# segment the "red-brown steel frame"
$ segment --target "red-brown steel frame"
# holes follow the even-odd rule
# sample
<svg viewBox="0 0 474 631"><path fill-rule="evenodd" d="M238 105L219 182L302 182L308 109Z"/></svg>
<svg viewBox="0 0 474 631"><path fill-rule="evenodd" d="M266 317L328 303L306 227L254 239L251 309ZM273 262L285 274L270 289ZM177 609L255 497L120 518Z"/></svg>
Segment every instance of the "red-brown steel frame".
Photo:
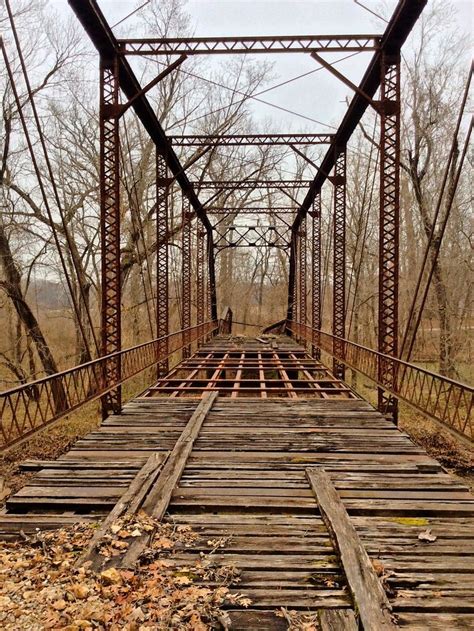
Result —
<svg viewBox="0 0 474 631"><path fill-rule="evenodd" d="M313 202L313 208L311 214L311 292L311 325L313 329L321 329L321 197L318 193ZM319 361L320 357L320 350L317 338L315 344L312 344L312 356Z"/></svg>
<svg viewBox="0 0 474 631"><path fill-rule="evenodd" d="M398 406L397 401L390 393L394 388L396 365L385 357L398 357L398 293L399 271L399 200L400 142L400 56L383 53L381 67L381 98L379 103L381 128L380 147L380 206L379 229L379 287L378 310L378 350L381 354L378 371L378 383L387 386L386 392L383 387L378 389L378 407L380 411L391 415L396 422Z"/></svg>
<svg viewBox="0 0 474 631"><path fill-rule="evenodd" d="M334 210L333 233L333 320L332 325L337 347L338 339L345 338L345 318L346 306L345 302L346 266L345 256L346 244L346 151L345 147L336 149L337 155L335 161L334 174L332 180L334 187ZM342 355L343 348L341 344L341 348L336 348L333 360L333 371L336 377L344 380L345 372L345 364L339 361Z"/></svg>
<svg viewBox="0 0 474 631"><path fill-rule="evenodd" d="M166 161L163 155L157 150L156 155L156 234L157 238L156 257L156 290L157 312L157 338L163 340L158 344L157 369L157 376L161 377L167 373L169 368L168 361L168 347L167 349L169 326L169 249L168 242L169 238L168 211L170 181Z"/></svg>
<svg viewBox="0 0 474 631"><path fill-rule="evenodd" d="M101 317L102 355L109 355L121 350L121 286L120 235L121 225L120 216L119 141L119 89L118 62L116 57L109 60L101 59L100 70L100 195L101 211L101 270L102 296ZM102 411L104 418L108 413L121 411L121 389L119 385L116 389L110 390L102 400ZM111 361L107 365L107 381L116 385L121 382L120 373L120 362Z"/></svg>

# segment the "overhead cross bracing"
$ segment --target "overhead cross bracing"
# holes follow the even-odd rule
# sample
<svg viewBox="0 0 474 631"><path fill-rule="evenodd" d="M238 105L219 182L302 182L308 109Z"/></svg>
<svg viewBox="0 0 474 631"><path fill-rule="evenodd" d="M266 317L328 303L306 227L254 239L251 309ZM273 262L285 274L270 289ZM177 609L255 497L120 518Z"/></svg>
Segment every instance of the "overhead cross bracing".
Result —
<svg viewBox="0 0 474 631"><path fill-rule="evenodd" d="M118 40L118 49L122 55L159 55L182 54L190 55L203 54L226 54L267 53L305 53L318 51L325 52L355 51L356 52L378 50L381 36L375 35L327 35L305 36L256 37L222 37L218 38L204 37L193 38L125 39Z"/></svg>
<svg viewBox="0 0 474 631"><path fill-rule="evenodd" d="M172 136L169 137L170 142L176 146L244 146L248 145L253 146L259 146L266 145L273 146L330 144L332 138L332 134L234 134L232 135L194 135Z"/></svg>

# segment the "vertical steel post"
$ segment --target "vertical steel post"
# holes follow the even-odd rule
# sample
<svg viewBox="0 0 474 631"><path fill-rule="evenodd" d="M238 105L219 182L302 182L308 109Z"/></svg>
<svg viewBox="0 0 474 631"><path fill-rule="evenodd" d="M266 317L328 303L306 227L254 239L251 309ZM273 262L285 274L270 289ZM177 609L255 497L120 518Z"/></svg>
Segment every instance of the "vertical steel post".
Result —
<svg viewBox="0 0 474 631"><path fill-rule="evenodd" d="M208 227L206 230L207 234L207 269L208 277L209 299L210 319L216 322L218 318L217 311L216 275L215 272L215 252L212 228Z"/></svg>
<svg viewBox="0 0 474 631"><path fill-rule="evenodd" d="M332 180L334 187L334 216L333 271L333 334L341 338L345 338L345 247L346 211L346 147L336 147L334 174ZM334 345L333 371L337 378L344 379L345 373L345 365L336 358L344 356L344 342L335 339Z"/></svg>
<svg viewBox="0 0 474 631"><path fill-rule="evenodd" d="M315 196L311 213L312 219L311 246L311 294L312 298L311 325L313 329L321 330L321 200L320 191ZM321 357L321 352L319 344L319 333L313 333L312 356L319 361Z"/></svg>
<svg viewBox="0 0 474 631"><path fill-rule="evenodd" d="M182 272L181 287L182 291L181 320L181 327L183 330L188 329L191 325L191 306L192 298L191 275L191 262L192 228L190 204L189 199L183 195L182 204ZM190 357L191 351L190 337L188 332L183 334L183 341L182 358Z"/></svg>
<svg viewBox="0 0 474 631"><path fill-rule="evenodd" d="M383 53L382 57L381 70L380 106L381 128L380 151L380 200L379 231L379 291L378 314L378 352L398 357L398 293L399 271L399 206L400 134L400 56ZM395 362L380 358L378 369L379 382L397 391L397 378ZM390 414L397 423L398 405L397 399L387 394L382 387L378 389L378 409L384 413Z"/></svg>
<svg viewBox="0 0 474 631"><path fill-rule="evenodd" d="M293 286L293 319L295 322L299 322L299 280L300 266L299 262L300 250L300 233L298 232L295 236L294 246L294 250L295 268L294 266L295 280Z"/></svg>
<svg viewBox="0 0 474 631"><path fill-rule="evenodd" d="M119 118L120 114L118 64L117 58L100 60L100 172L101 278L101 351L104 356L121 350L121 278L120 255L120 209L119 150ZM111 413L118 413L121 409L121 387L118 386L101 399L103 419ZM119 383L121 376L121 361L119 357L107 362L104 377L106 384Z"/></svg>
<svg viewBox="0 0 474 631"><path fill-rule="evenodd" d="M307 223L306 216L302 220L300 227L299 242L299 310L299 322L306 325L307 307L306 299L307 285L307 280L306 276L307 268L307 245L306 241L307 235L306 229Z"/></svg>
<svg viewBox="0 0 474 631"><path fill-rule="evenodd" d="M206 271L206 303L205 318L209 321L213 319L212 315L212 311L211 292L212 292L211 285L211 276L209 272L209 247L210 243L209 240L209 236L207 233L206 238L206 258L207 262Z"/></svg>
<svg viewBox="0 0 474 631"><path fill-rule="evenodd" d="M296 320L295 315L295 309L296 307L295 302L296 268L296 250L297 234L293 229L291 235L289 258L288 288L287 303L287 314L286 319L291 322Z"/></svg>
<svg viewBox="0 0 474 631"><path fill-rule="evenodd" d="M168 352L169 352L167 335L169 334L169 273L168 258L169 254L168 237L168 227L169 179L165 157L157 151L156 156L156 229L157 240L156 269L157 313L157 338L166 338L158 341L157 374L158 378L163 377L169 371Z"/></svg>
<svg viewBox="0 0 474 631"><path fill-rule="evenodd" d="M205 241L206 233L199 220L196 223L196 324L201 324L204 322L205 312L205 274L204 270L205 262Z"/></svg>

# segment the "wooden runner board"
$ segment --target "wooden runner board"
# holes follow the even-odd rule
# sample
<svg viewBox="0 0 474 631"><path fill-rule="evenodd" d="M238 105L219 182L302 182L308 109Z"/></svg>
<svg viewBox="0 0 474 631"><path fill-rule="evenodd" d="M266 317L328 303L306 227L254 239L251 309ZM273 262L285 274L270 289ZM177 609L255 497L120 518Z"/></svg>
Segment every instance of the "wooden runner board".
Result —
<svg viewBox="0 0 474 631"><path fill-rule="evenodd" d="M99 543L110 528L119 518L129 514L133 514L137 512L142 504L146 496L156 479L156 477L166 461L163 461L160 454L152 454L137 474L125 492L109 514L95 533L87 548L78 560L75 566L80 567L87 561L92 560L94 563L97 559L96 549Z"/></svg>
<svg viewBox="0 0 474 631"><path fill-rule="evenodd" d="M218 392L205 394L176 443L152 488L142 506L143 510L157 520L162 520L167 509L173 492L178 483L203 423L209 411L218 397ZM142 535L133 541L123 557L122 565L129 566L135 563L139 556L150 540L154 533Z"/></svg>
<svg viewBox="0 0 474 631"><path fill-rule="evenodd" d="M319 508L322 516L339 552L343 568L365 631L395 631L395 626L392 620L392 609L386 594L369 557L360 540L339 495L333 485L329 476L323 469L306 469L307 476L318 503Z"/></svg>

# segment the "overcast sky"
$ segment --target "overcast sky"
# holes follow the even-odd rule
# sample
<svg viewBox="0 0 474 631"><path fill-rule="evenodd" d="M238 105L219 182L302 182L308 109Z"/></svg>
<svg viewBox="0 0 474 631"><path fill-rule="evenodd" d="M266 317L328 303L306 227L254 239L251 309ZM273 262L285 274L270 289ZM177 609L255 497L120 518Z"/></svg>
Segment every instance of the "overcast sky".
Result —
<svg viewBox="0 0 474 631"><path fill-rule="evenodd" d="M267 35L305 35L345 33L382 33L386 25L352 0L189 0L186 5L196 36ZM324 69L313 74L263 95L262 99L299 113L302 117L280 111L262 103L252 103L252 108L262 128L268 120L274 129L284 131L330 132L338 124L345 110L345 98L352 95L350 90ZM260 59L269 59L275 64L270 86L319 68L316 62L306 54L283 55L259 56ZM141 4L145 0L99 0L99 4L110 24L115 24ZM362 53L342 63L337 67L355 82L360 80L372 53ZM456 7L460 31L468 32L472 27L472 0L447 0ZM378 1L362 0L363 4L378 13L383 3ZM124 24L132 37L134 22L138 16L132 16ZM396 0L385 0L384 4L391 12L397 4ZM333 53L325 55L329 62L346 55ZM52 0L56 7L67 7L67 0ZM213 58L213 63L225 63L225 57Z"/></svg>

